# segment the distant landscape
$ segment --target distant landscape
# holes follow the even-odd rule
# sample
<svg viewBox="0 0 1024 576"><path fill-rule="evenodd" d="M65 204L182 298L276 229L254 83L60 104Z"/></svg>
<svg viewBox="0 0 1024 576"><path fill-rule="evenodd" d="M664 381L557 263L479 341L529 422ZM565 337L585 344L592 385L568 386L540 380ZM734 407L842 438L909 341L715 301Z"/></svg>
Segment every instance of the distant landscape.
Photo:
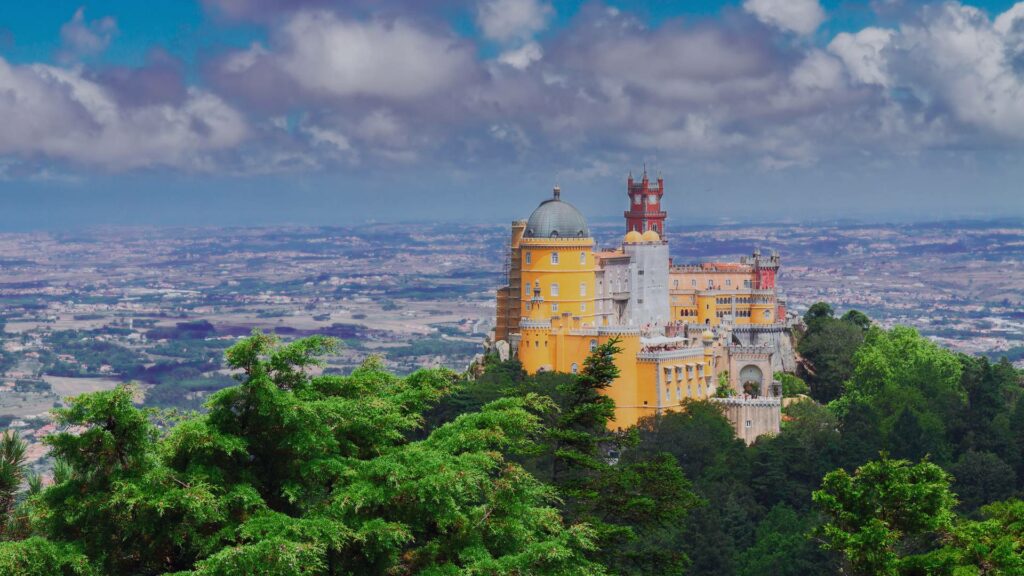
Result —
<svg viewBox="0 0 1024 576"><path fill-rule="evenodd" d="M420 367L445 366L461 371L482 351L494 321L493 289L502 282L507 229L503 225L381 224L347 228L159 229L107 229L56 234L0 234L0 298L4 303L0 355L0 425L18 421L29 435L48 423L47 411L73 395L137 381L144 405L198 409L209 393L236 382L222 363L224 350L254 329L269 330L287 339L314 334L334 336L343 343L338 353L327 358L326 372L347 374L370 355L381 355L388 369L404 375ZM778 250L783 258L779 284L792 314L801 314L813 301L826 300L840 309L864 310L882 326L910 325L947 348L996 358L1007 356L1018 367L1024 366L1024 308L1019 287L1024 285L1024 222L950 223L908 225L838 225L714 226L670 229L669 238L676 263L733 258L758 248ZM600 246L618 242L622 224L593 225Z"/></svg>

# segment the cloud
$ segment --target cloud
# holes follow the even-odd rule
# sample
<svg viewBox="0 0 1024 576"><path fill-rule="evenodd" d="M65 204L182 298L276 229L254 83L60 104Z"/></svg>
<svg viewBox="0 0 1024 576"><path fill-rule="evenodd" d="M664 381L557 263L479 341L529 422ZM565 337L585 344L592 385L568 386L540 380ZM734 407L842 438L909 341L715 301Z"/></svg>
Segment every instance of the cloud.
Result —
<svg viewBox="0 0 1024 576"><path fill-rule="evenodd" d="M486 38L503 43L519 40L525 41L533 37L537 33L545 29L554 11L550 4L537 0L487 0L480 3L477 13L477 23Z"/></svg>
<svg viewBox="0 0 1024 576"><path fill-rule="evenodd" d="M825 14L823 9L817 0L745 0L742 7L764 23L788 31L803 35L813 34L824 20Z"/></svg>
<svg viewBox="0 0 1024 576"><path fill-rule="evenodd" d="M498 61L520 70L525 69L535 62L539 61L543 56L542 48L535 42L529 42L516 49L506 51L499 55Z"/></svg>
<svg viewBox="0 0 1024 576"><path fill-rule="evenodd" d="M196 88L188 88L180 105L158 104L135 106L124 106L113 89L85 76L80 69L69 69L39 64L21 66L13 65L0 58L0 118L4 118L4 128L0 133L0 154L30 157L41 155L80 164L119 170L160 166L195 169L209 162L206 154L235 147L245 138L247 132L244 117L217 96Z"/></svg>
<svg viewBox="0 0 1024 576"><path fill-rule="evenodd" d="M433 33L403 20L366 22L346 19L329 12L303 11L292 16L273 32L270 48L255 44L247 50L229 53L218 61L212 72L212 80L230 92L233 86L240 88L237 92L280 102L307 101L311 99L364 97L398 101L413 100L455 88L459 79L473 69L474 63L471 50L452 37Z"/></svg>
<svg viewBox="0 0 1024 576"><path fill-rule="evenodd" d="M839 34L828 47L843 60L852 77L862 83L880 85L901 96L900 102L909 114L913 108L932 117L943 119L950 131L950 136L968 142L986 134L1017 141L1024 140L1024 83L1019 65L1024 54L1024 3L1015 5L992 21L982 10L955 2L923 8L918 18L893 30L867 28L855 34Z"/></svg>
<svg viewBox="0 0 1024 576"><path fill-rule="evenodd" d="M106 50L113 38L118 32L117 22L114 18L109 16L89 22L85 20L85 10L83 6L76 10L71 20L63 25L60 30L62 45L58 53L58 60L69 62L81 57L95 56Z"/></svg>
<svg viewBox="0 0 1024 576"><path fill-rule="evenodd" d="M828 50L840 58L851 76L857 81L866 84L874 84L886 86L888 82L888 74L886 70L885 57L882 52L891 42L894 34L893 30L870 27L855 33L840 33L828 44Z"/></svg>

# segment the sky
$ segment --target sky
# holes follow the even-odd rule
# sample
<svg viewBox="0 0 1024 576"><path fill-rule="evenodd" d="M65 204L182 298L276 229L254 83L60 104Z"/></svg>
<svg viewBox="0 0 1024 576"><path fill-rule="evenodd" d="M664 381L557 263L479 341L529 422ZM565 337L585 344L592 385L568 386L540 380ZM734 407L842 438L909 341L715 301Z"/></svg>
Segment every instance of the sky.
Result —
<svg viewBox="0 0 1024 576"><path fill-rule="evenodd" d="M630 171L664 175L669 219L689 226L727 222L904 221L1024 216L1024 1L929 2L905 0L478 0L114 0L94 1L0 2L0 231L123 225L340 225L392 221L504 222L524 217L559 184L563 196L595 220L616 218L626 206L625 181Z"/></svg>

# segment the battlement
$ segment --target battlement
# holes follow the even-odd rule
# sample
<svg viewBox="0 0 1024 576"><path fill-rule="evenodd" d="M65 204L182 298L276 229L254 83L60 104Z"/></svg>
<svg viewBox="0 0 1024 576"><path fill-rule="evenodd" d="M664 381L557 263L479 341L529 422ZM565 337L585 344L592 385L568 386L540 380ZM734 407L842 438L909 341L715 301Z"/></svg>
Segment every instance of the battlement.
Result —
<svg viewBox="0 0 1024 576"><path fill-rule="evenodd" d="M637 359L643 361L652 361L691 358L702 360L704 355L703 348L699 347L692 347L688 348L683 348L660 350L648 350L642 351L637 354Z"/></svg>
<svg viewBox="0 0 1024 576"><path fill-rule="evenodd" d="M728 406L757 407L777 408L781 410L781 403L782 399L779 397L738 397L732 397L720 398L716 397L708 398L712 402Z"/></svg>

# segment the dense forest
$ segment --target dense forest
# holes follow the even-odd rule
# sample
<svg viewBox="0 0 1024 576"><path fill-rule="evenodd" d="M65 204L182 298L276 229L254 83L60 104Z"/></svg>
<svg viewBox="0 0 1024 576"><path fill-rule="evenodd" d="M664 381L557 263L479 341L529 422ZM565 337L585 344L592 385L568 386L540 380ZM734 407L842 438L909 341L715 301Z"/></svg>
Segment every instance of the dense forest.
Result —
<svg viewBox="0 0 1024 576"><path fill-rule="evenodd" d="M310 337L286 343L257 332L226 351L226 363L240 373L238 384L212 394L199 414L136 408L131 386L80 396L55 413L61 432L46 438L56 463L52 483L24 474L24 444L10 433L0 440L0 573L16 575L343 575L857 574L914 575L1024 574L1024 449L1023 375L1010 364L946 351L908 328L881 329L855 310L838 317L826 303L811 307L798 336L801 373L781 376L786 394L798 398L785 408L782 433L745 447L714 402L689 402L685 410L643 420L634 428L614 431L614 403L601 393L615 378L616 341L598 347L579 374L525 374L517 362L489 359L485 371L473 379L442 369L422 370L400 379L372 359L346 377L313 370L338 344L328 337Z"/></svg>

